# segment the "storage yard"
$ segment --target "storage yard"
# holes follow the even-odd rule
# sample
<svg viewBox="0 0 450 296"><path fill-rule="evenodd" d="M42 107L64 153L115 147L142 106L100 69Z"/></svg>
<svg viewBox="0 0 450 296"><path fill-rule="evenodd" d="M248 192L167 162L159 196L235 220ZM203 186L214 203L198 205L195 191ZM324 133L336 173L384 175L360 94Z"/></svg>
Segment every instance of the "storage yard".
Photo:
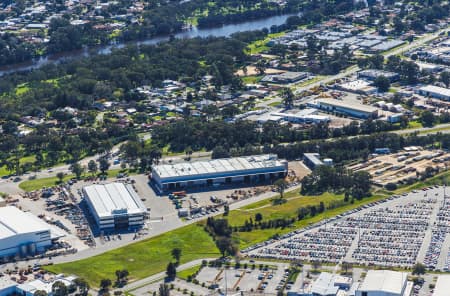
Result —
<svg viewBox="0 0 450 296"><path fill-rule="evenodd" d="M416 147L408 147L403 150L395 154L375 155L367 161L365 162L350 166L349 169L356 171L364 170L370 173L373 179L374 184L381 185L383 186L389 183L400 184L404 184L417 179L419 174L424 173L427 167L431 167L435 170L442 170L449 166L450 158L450 154L444 152L440 150L422 150Z"/></svg>
<svg viewBox="0 0 450 296"><path fill-rule="evenodd" d="M298 230L286 235L279 241L272 241L265 245L261 245L242 251L252 258L265 258L316 261L336 263L343 262L349 262L361 265L410 268L417 262L423 262L428 268L449 271L450 255L450 199L449 190L438 186L392 197L388 200L376 202L371 205L367 205L301 230Z"/></svg>

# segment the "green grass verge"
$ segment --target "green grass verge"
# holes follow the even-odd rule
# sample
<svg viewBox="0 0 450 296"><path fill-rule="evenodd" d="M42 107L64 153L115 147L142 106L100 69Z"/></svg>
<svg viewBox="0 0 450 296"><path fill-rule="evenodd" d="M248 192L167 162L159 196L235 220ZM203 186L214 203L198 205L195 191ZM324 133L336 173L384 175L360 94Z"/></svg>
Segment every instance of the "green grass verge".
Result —
<svg viewBox="0 0 450 296"><path fill-rule="evenodd" d="M58 185L59 179L56 177L49 177L45 178L40 178L31 180L27 180L20 183L19 186L21 189L28 192L41 189L47 187L52 187ZM112 178L117 176L118 173L123 171L120 169L115 169L107 171L107 174L108 178ZM64 182L70 180L70 179L75 178L75 174L66 174L63 179ZM85 173L82 177L87 177L92 175L89 173ZM129 175L136 174L133 172L128 172Z"/></svg>
<svg viewBox="0 0 450 296"><path fill-rule="evenodd" d="M190 268L183 270L179 272L177 272L177 277L184 280L187 280L189 276L193 275L194 274L200 270L201 266L200 264L195 266L194 266Z"/></svg>
<svg viewBox="0 0 450 296"><path fill-rule="evenodd" d="M171 259L171 250L176 247L182 249L181 264L198 259L219 256L219 253L212 239L204 230L202 226L196 224L192 224L149 239L107 252L103 254L75 262L46 266L45 269L56 274L62 273L78 275L86 279L90 285L98 287L101 279L108 278L114 281L115 275L115 271L121 269L127 269L130 274L130 280L135 280L144 278L160 272L163 272Z"/></svg>

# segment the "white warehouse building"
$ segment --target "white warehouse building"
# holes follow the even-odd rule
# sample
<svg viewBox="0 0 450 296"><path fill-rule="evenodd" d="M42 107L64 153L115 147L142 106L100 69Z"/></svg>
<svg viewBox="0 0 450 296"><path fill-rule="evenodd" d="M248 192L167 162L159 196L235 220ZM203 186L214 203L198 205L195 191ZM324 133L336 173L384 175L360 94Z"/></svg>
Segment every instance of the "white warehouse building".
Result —
<svg viewBox="0 0 450 296"><path fill-rule="evenodd" d="M22 211L15 207L9 206L4 207L0 207L0 258L7 258L13 256L28 256L43 252L52 246L54 240L55 240L65 235L56 229L55 229L31 213Z"/></svg>
<svg viewBox="0 0 450 296"><path fill-rule="evenodd" d="M410 296L413 287L413 283L407 280L408 276L407 272L401 272L386 270L369 270L365 278L356 292L355 296Z"/></svg>
<svg viewBox="0 0 450 296"><path fill-rule="evenodd" d="M279 160L276 155L267 154L263 155L218 159L203 161L172 164L158 165L152 167L152 181L156 188L161 192L169 190L199 186L212 186L224 184L229 184L237 182L247 183L256 182L261 182L285 177L288 171L288 162L284 160Z"/></svg>
<svg viewBox="0 0 450 296"><path fill-rule="evenodd" d="M130 184L116 183L111 183L109 184L87 186L83 188L84 197L88 205L97 225L100 230L126 230L135 229L140 227L144 224L144 220L147 213L147 210L137 193Z"/></svg>

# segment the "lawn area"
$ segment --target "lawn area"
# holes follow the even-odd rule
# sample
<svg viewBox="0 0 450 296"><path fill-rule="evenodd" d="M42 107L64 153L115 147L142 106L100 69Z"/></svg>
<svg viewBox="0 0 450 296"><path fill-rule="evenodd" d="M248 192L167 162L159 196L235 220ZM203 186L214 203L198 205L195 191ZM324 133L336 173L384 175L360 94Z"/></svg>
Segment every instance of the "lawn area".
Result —
<svg viewBox="0 0 450 296"><path fill-rule="evenodd" d="M108 278L114 281L115 277L115 271L119 269L127 269L130 273L130 279L134 280L141 279L154 274L164 271L171 258L171 250L176 247L182 249L181 264L198 259L216 257L220 255L211 237L204 231L202 226L192 224L166 233L150 239L139 242L86 259L69 263L48 266L44 267L49 271L57 274L61 273L78 275L86 279L91 286L98 286L101 279Z"/></svg>
<svg viewBox="0 0 450 296"><path fill-rule="evenodd" d="M41 189L45 187L52 187L57 185L59 180L57 177L50 177L46 178L42 178L24 181L19 184L19 188L27 192ZM120 169L113 169L115 170L111 170L107 171L107 174L108 178L116 177L119 172L124 172ZM66 174L63 179L63 181L67 181L73 178L75 178L75 174ZM91 174L90 173L86 173L82 176L84 177L91 176ZM136 173L134 172L128 172L131 175Z"/></svg>
<svg viewBox="0 0 450 296"><path fill-rule="evenodd" d="M416 120L417 121L409 121L408 126L408 128L414 129L417 128L421 128L423 127L421 122L420 122Z"/></svg>
<svg viewBox="0 0 450 296"><path fill-rule="evenodd" d="M27 192L41 189L45 187L52 187L57 185L59 180L57 177L49 177L47 178L43 178L31 180L27 180L20 183L19 186L22 190L27 191ZM75 177L76 176L72 174L67 174L63 179L63 181L71 180L70 179Z"/></svg>
<svg viewBox="0 0 450 296"><path fill-rule="evenodd" d="M256 54L260 53L269 49L268 45L267 47L267 41L268 43L271 39L285 35L285 32L281 32L279 33L269 34L266 38L262 40L258 40L251 43L247 46L247 48L246 53L251 54Z"/></svg>
<svg viewBox="0 0 450 296"><path fill-rule="evenodd" d="M229 215L229 220L231 225L243 225L245 221L251 217L254 219L255 214L259 212L263 215L264 220L287 217L296 217L298 208L310 205L318 205L322 200L327 206L330 202L343 199L343 195L336 195L329 193L325 193L319 196L305 196L297 195L295 198L295 192L291 192L285 195L287 199L292 198L282 205L272 206L270 200L261 201L238 210L231 211ZM296 221L292 226L282 229L278 228L264 229L259 229L248 232L240 232L234 234L235 238L239 241L241 250L257 243L264 241L277 234L281 235L297 229L305 227L311 224L316 223L324 219L332 217L365 204L383 199L393 194L379 193L359 201L355 200L353 204L350 204L326 211L313 217L307 218L300 221Z"/></svg>
<svg viewBox="0 0 450 296"><path fill-rule="evenodd" d="M194 266L190 268L183 270L179 272L177 272L177 277L182 279L187 280L188 276L192 275L198 271L200 269L201 265L200 264L195 266Z"/></svg>
<svg viewBox="0 0 450 296"><path fill-rule="evenodd" d="M244 76L246 77L242 77L242 80L244 84L254 84L259 82L262 77L263 76Z"/></svg>

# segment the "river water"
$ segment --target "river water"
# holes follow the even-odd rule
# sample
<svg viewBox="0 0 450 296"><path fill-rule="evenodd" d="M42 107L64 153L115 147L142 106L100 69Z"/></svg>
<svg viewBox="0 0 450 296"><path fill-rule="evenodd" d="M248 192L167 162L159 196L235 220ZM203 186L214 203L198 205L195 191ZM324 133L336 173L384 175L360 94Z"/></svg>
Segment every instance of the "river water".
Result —
<svg viewBox="0 0 450 296"><path fill-rule="evenodd" d="M122 48L128 45L153 45L162 42L168 41L171 38L168 36L161 36L143 40L102 46L87 49L87 48L81 50L45 56L39 58L29 62L1 67L0 68L0 76L20 71L24 71L38 68L49 63L56 63L83 57L87 57L93 54L107 54L116 48ZM239 32L255 30L259 30L263 28L269 28L274 25L280 25L284 24L287 18L293 14L289 14L287 15L280 15L262 19L235 24L224 25L220 27L200 29L196 27L180 32L174 35L175 38L185 38L206 37L210 36L219 37L227 37L234 33Z"/></svg>

